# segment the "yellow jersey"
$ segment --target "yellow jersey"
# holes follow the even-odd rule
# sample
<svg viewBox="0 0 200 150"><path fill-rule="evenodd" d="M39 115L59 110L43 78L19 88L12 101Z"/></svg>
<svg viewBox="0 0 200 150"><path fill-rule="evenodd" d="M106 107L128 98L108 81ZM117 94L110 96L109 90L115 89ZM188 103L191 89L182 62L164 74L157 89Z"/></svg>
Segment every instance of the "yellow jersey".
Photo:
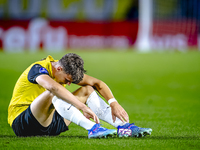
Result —
<svg viewBox="0 0 200 150"><path fill-rule="evenodd" d="M46 89L36 83L35 78L36 80L36 77L42 74L46 74L50 76L52 78L54 78L52 72L52 67L51 62L55 61L55 62L59 60L55 60L50 56L47 57L47 58L40 61L38 61L30 65L21 75L17 81L15 85L11 101L10 102L8 109L8 122L12 127L12 124L15 118L28 108L29 106L34 100L36 98L46 90Z"/></svg>

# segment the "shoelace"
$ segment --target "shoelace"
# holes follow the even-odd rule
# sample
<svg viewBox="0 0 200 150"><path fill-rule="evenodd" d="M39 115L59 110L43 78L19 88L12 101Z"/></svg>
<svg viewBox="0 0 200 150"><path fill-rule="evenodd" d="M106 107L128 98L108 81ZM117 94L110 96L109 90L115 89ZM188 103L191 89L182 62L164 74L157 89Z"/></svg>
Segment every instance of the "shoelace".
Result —
<svg viewBox="0 0 200 150"><path fill-rule="evenodd" d="M98 128L102 131L106 131L107 129L101 126L104 126L101 124L100 123Z"/></svg>
<svg viewBox="0 0 200 150"><path fill-rule="evenodd" d="M132 125L131 123L129 127L128 128L130 129L139 130L139 127L135 126L134 122Z"/></svg>
<svg viewBox="0 0 200 150"><path fill-rule="evenodd" d="M97 124L97 127L95 129L89 130L93 132L101 131L105 131L107 129L103 127L102 128L101 124Z"/></svg>

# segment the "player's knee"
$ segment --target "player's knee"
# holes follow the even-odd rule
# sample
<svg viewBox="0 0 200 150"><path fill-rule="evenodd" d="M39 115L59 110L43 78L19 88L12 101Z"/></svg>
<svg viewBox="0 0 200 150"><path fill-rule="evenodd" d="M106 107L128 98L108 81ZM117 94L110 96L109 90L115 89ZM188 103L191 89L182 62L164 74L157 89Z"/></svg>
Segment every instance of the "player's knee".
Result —
<svg viewBox="0 0 200 150"><path fill-rule="evenodd" d="M85 96L89 96L94 90L95 89L91 86L87 85L81 88L85 89L84 90L84 94Z"/></svg>
<svg viewBox="0 0 200 150"><path fill-rule="evenodd" d="M46 90L44 93L46 98L51 99L55 96L55 95L50 92L51 91Z"/></svg>

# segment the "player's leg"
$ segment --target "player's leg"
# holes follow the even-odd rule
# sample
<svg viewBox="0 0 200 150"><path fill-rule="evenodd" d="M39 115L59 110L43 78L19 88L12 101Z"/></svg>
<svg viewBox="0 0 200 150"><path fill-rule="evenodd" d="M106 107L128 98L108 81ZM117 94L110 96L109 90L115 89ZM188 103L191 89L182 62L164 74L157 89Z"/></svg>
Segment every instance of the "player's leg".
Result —
<svg viewBox="0 0 200 150"><path fill-rule="evenodd" d="M31 103L30 108L33 115L40 124L45 127L49 126L52 121L53 116L55 109L53 105L52 104L52 99L54 95L50 92L48 90L44 92L40 95Z"/></svg>
<svg viewBox="0 0 200 150"><path fill-rule="evenodd" d="M93 110L94 112L99 118L100 119L112 125L117 128L120 125L121 126L125 124L118 118L117 117L115 122L113 122L111 111L111 107L98 95L94 89L93 89L89 96L88 97L86 101L86 103L91 110L92 108L92 112Z"/></svg>
<svg viewBox="0 0 200 150"><path fill-rule="evenodd" d="M83 127L88 130L92 128L95 124L95 123L91 121L84 117L80 111L71 105L60 99L59 99L52 94L48 91L45 91L34 100L31 105L31 111L33 115L41 125L45 127L49 126L52 120L54 113L56 107L57 112L66 120L64 120L67 126L73 121L75 123ZM86 88L82 88L78 90L77 89L76 95L82 94L86 94L87 93ZM83 101L84 97L85 96L76 96L80 99L79 100ZM52 99L54 100L52 105ZM68 109L63 109L66 108Z"/></svg>
<svg viewBox="0 0 200 150"><path fill-rule="evenodd" d="M91 86L85 86L83 87L82 87L73 92L73 96L74 94L79 100L85 104L87 104L90 109L102 120L105 121L110 124L117 128L119 125L123 125L123 122L119 119L117 117L115 123L113 123L111 112L111 109L109 105L100 97L99 96Z"/></svg>
<svg viewBox="0 0 200 150"><path fill-rule="evenodd" d="M55 96L54 96L52 100L52 102L55 108L60 115L64 118L67 125L68 125L72 122L73 122L78 125L86 129L87 130L91 129L95 124L95 123L86 118L85 117L79 110L72 105L66 102L61 99L60 99ZM79 100L83 102L83 101L87 95L87 89L83 87L78 89L73 93Z"/></svg>
<svg viewBox="0 0 200 150"><path fill-rule="evenodd" d="M81 112L74 107L70 104L69 104L64 101L59 99L52 94L48 91L45 91L34 100L31 105L31 111L33 115L42 126L47 127L51 122L54 114L55 108L54 106L56 105L56 110L60 113L62 113L62 115L65 119L65 122L67 126L69 125L71 121L76 121L75 122L76 124L81 125L85 128L87 129L91 129L94 125L96 123L94 123L83 116ZM82 90L77 90L79 94L86 94L85 88L82 88ZM77 97L81 100L85 98L81 97ZM52 100L54 98L53 104L52 105ZM81 121L80 123L80 119L84 121ZM66 110L63 108L67 108ZM75 116L79 116L80 117L77 117ZM72 119L73 117L73 120Z"/></svg>
<svg viewBox="0 0 200 150"><path fill-rule="evenodd" d="M91 138L99 138L108 136L112 136L116 134L116 130L109 130L100 126L99 124L96 124L88 119L76 108L70 104L67 103L61 99L60 99L55 96L54 95L52 102L55 108L60 115L64 118L71 121L80 126L84 128L89 131L88 137ZM74 95L82 102L86 101L90 93L88 86L84 87L82 87L73 92Z"/></svg>
<svg viewBox="0 0 200 150"><path fill-rule="evenodd" d="M100 119L112 125L117 128L118 128L118 136L123 137L130 137L128 136L136 137L143 136L149 134L151 134L152 130L153 129L147 128L142 128L138 127L133 124L128 123L124 123L118 118L116 118L115 124L113 121L111 113L111 109L109 105L93 90L86 101L86 103L95 113L99 118Z"/></svg>
<svg viewBox="0 0 200 150"><path fill-rule="evenodd" d="M86 102L89 97L94 90L92 87L87 85L88 86L83 86L79 88L73 92L71 93L79 99L79 101L80 101L85 104L86 104Z"/></svg>
<svg viewBox="0 0 200 150"><path fill-rule="evenodd" d="M14 131L17 136L31 136L50 135L57 135L67 130L68 128L65 123L62 117L55 111L54 106L53 106L51 101L53 96L49 91L45 91L34 100L28 108L24 111L16 118L15 119L12 124L12 127Z"/></svg>
<svg viewBox="0 0 200 150"><path fill-rule="evenodd" d="M57 112L67 121L67 120L76 124L86 129L87 130L91 129L95 124L95 123L86 118L77 108L61 99L60 99L55 96L54 96L52 100L52 102Z"/></svg>

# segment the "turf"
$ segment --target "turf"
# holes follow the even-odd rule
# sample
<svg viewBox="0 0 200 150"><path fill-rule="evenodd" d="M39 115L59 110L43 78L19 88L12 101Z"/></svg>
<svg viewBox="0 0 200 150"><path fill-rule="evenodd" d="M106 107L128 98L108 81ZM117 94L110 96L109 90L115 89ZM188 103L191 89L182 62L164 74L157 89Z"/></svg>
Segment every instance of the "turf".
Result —
<svg viewBox="0 0 200 150"><path fill-rule="evenodd" d="M172 53L167 52L161 53L151 53L143 54L130 51L123 52L105 51L74 51L78 54L85 60L85 68L88 74L104 81L108 84L116 98L126 110L129 115L130 121L141 127L149 127L153 129L152 135L144 138L126 138L121 139L117 138L103 139L87 139L87 131L72 123L69 127L70 130L55 137L34 137L22 138L16 137L7 122L7 109L12 95L12 91L16 81L25 68L35 61L47 56L48 54L44 52L36 53L11 54L0 52L0 141L0 149L77 149L163 149L200 149L200 109L200 52L196 52L180 53L176 52ZM65 53L50 53L55 59L59 59ZM75 90L78 86L72 85L69 87L65 87L71 91ZM113 127L103 122L104 127L111 128Z"/></svg>

